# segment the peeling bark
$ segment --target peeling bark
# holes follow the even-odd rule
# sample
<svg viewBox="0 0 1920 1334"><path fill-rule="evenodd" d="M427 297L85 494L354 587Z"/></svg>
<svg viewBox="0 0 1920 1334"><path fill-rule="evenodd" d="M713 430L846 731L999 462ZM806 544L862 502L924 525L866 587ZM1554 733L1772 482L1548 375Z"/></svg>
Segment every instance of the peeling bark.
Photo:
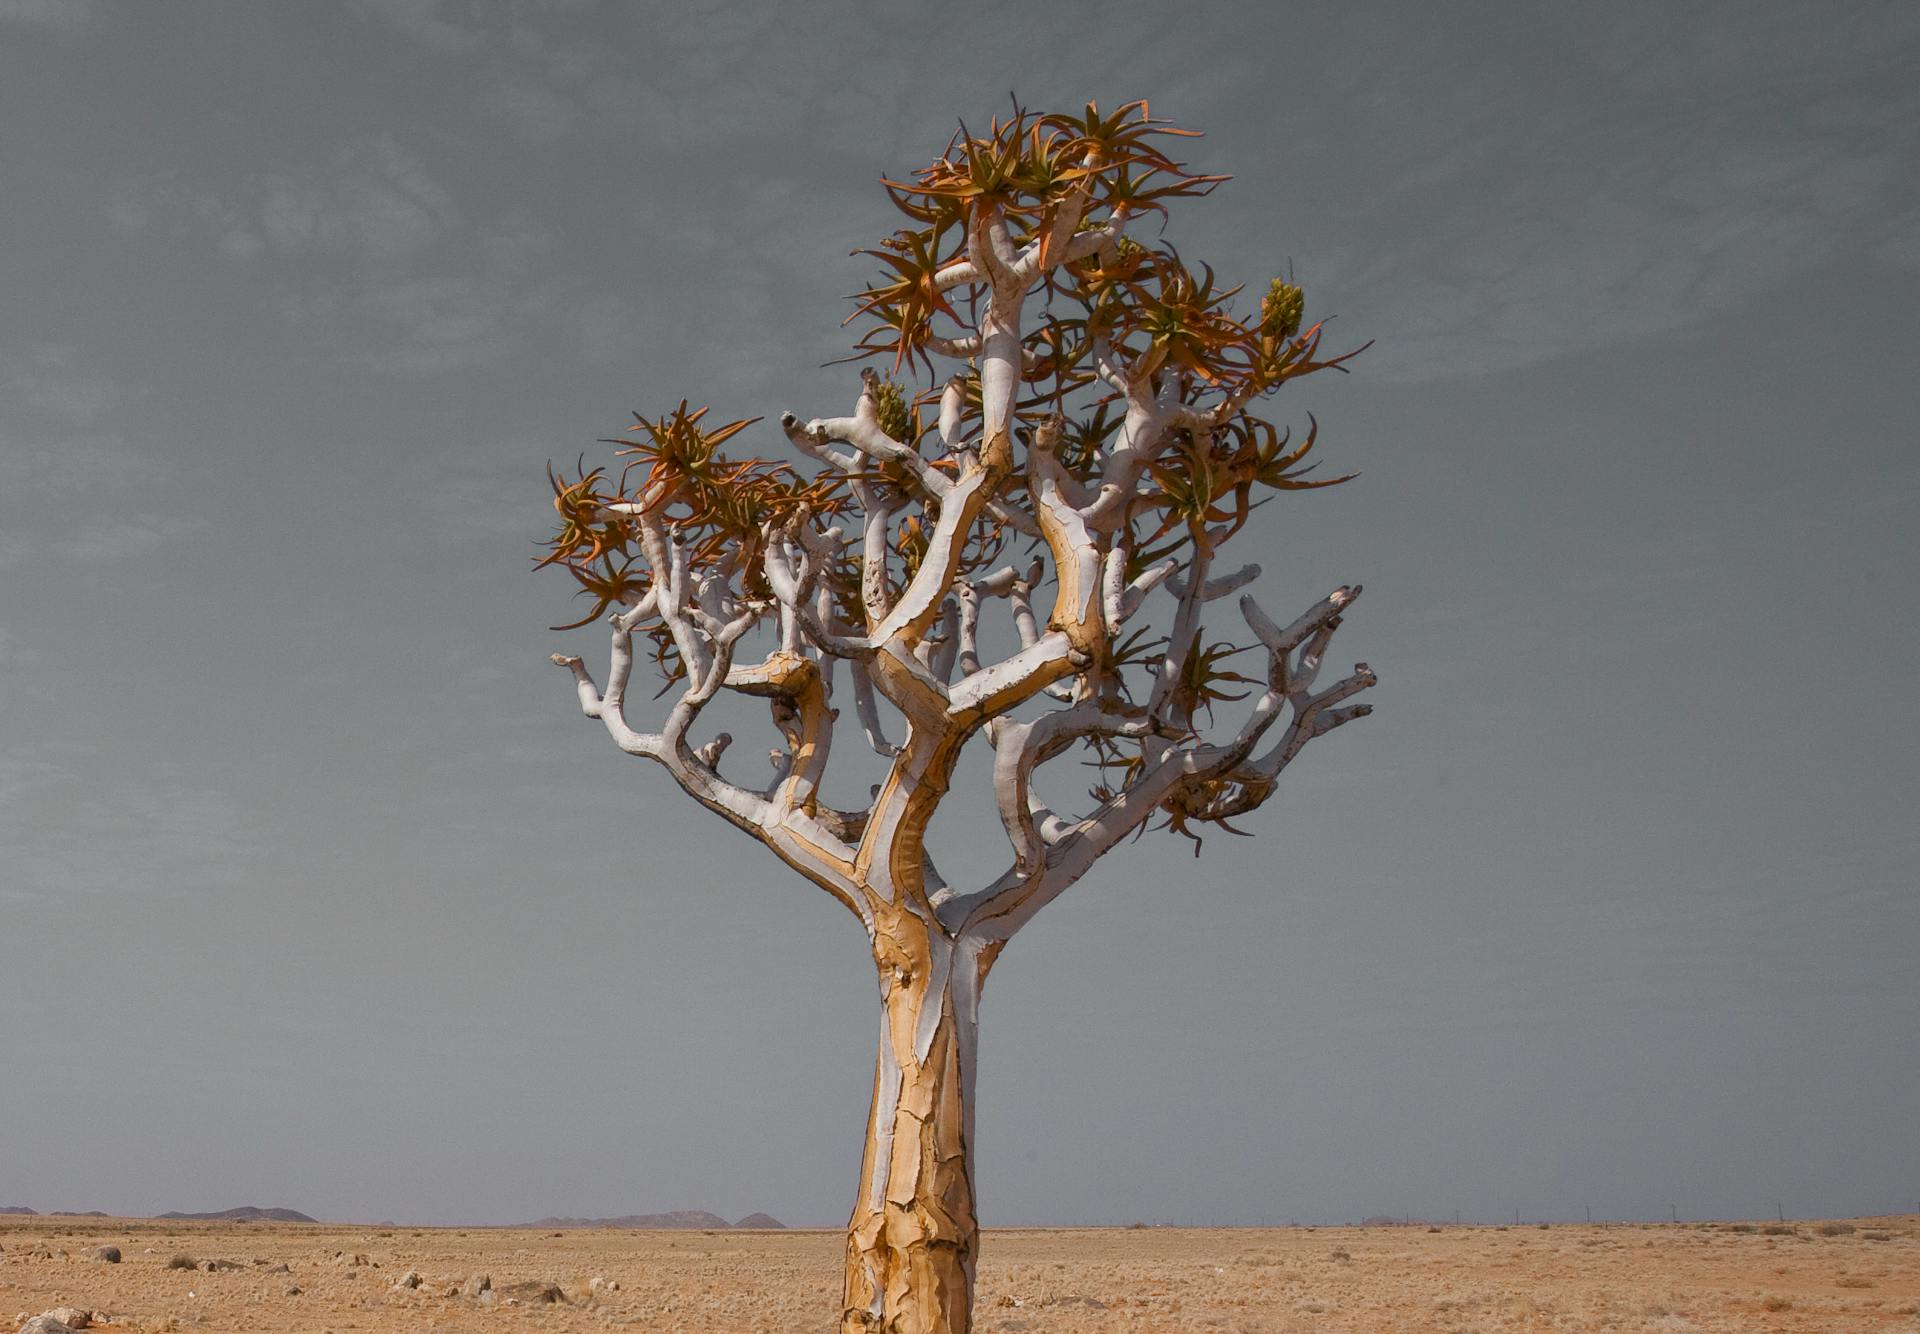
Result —
<svg viewBox="0 0 1920 1334"><path fill-rule="evenodd" d="M873 939L882 1001L881 1033L859 1194L849 1224L841 1329L849 1334L964 1334L969 1328L978 1236L971 1162L977 1000L991 956L911 912L892 911L877 918Z"/></svg>

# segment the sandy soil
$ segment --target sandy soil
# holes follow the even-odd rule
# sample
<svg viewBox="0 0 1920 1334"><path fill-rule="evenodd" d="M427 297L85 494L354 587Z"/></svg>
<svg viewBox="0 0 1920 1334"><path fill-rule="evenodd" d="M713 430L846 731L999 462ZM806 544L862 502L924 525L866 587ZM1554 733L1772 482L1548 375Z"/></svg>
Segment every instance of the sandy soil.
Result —
<svg viewBox="0 0 1920 1334"><path fill-rule="evenodd" d="M982 1334L1097 1331L1417 1331L1600 1330L1627 1331L1920 1331L1920 1219L1911 1216L1832 1223L1581 1226L1223 1230L994 1230L985 1237L976 1326ZM841 1237L831 1232L545 1231L194 1223L45 1216L0 1219L0 1328L9 1334L30 1316L61 1305L98 1310L112 1329L238 1331L586 1331L611 1326L705 1334L830 1330L836 1305ZM554 1304L512 1294L513 1283L555 1283L565 1298ZM474 1274L490 1275L494 1295L479 1300L458 1291ZM174 1256L235 1263L232 1269L168 1268ZM121 1264L89 1258L106 1244L121 1249ZM424 1280L417 1290L393 1286L410 1270Z"/></svg>

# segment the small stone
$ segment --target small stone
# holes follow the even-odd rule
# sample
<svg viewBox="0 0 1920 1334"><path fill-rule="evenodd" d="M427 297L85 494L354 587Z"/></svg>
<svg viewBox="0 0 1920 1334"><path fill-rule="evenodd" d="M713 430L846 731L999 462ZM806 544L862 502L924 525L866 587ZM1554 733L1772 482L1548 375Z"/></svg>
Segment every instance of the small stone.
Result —
<svg viewBox="0 0 1920 1334"><path fill-rule="evenodd" d="M610 1280L600 1276L595 1276L590 1280L589 1289L595 1293L604 1292L617 1292L622 1288L617 1280Z"/></svg>
<svg viewBox="0 0 1920 1334"><path fill-rule="evenodd" d="M467 1279L462 1289L463 1295L470 1298L478 1298L491 1289L491 1280L488 1274L474 1274Z"/></svg>
<svg viewBox="0 0 1920 1334"><path fill-rule="evenodd" d="M413 1290L421 1287L422 1277L417 1271L410 1270L393 1283L394 1290Z"/></svg>
<svg viewBox="0 0 1920 1334"><path fill-rule="evenodd" d="M302 1289L297 1285L289 1285L285 1290L285 1295L290 1296L296 1296L302 1294Z"/></svg>
<svg viewBox="0 0 1920 1334"><path fill-rule="evenodd" d="M72 1334L75 1328L55 1319L51 1315L43 1314L30 1319L20 1327L18 1334Z"/></svg>
<svg viewBox="0 0 1920 1334"><path fill-rule="evenodd" d="M286 1274L290 1273L290 1267L284 1262L266 1269L264 1272L271 1275Z"/></svg>
<svg viewBox="0 0 1920 1334"><path fill-rule="evenodd" d="M547 1281L531 1280L514 1284L498 1291L502 1298L516 1300L525 1304L549 1304L563 1302L565 1298L563 1291L558 1285Z"/></svg>
<svg viewBox="0 0 1920 1334"><path fill-rule="evenodd" d="M117 1246L106 1245L96 1248L92 1253L92 1258L98 1261L115 1264L120 1263L122 1258L121 1252Z"/></svg>

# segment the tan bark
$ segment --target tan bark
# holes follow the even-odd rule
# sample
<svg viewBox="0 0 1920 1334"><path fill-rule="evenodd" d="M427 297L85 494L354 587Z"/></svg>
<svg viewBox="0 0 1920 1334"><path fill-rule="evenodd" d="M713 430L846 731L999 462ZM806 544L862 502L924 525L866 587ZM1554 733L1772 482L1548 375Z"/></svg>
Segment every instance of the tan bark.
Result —
<svg viewBox="0 0 1920 1334"><path fill-rule="evenodd" d="M970 954L956 955L943 931L911 913L895 909L881 916L873 939L883 1001L882 1033L859 1192L849 1225L842 1322L845 1334L963 1334L971 1328L971 1304L978 1236L971 1168L971 1108L973 1069L973 1005L988 964Z"/></svg>

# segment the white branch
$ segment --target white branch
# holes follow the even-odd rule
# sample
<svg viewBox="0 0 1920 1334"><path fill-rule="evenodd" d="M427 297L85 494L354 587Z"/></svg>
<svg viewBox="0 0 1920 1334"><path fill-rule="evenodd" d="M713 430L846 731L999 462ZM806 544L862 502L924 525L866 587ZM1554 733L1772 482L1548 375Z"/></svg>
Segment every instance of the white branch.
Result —
<svg viewBox="0 0 1920 1334"><path fill-rule="evenodd" d="M1153 745L1176 729L1155 710L1142 721L1136 713L1108 734L1141 737L1145 763L1126 786L1081 821L1060 821L1032 797L1030 778L1033 767L1045 760L1058 736L1085 726L1100 731L1093 705L1085 703L1026 725L1003 721L996 737L996 798L1015 853L1014 864L990 885L942 904L942 920L954 929L988 941L1004 940L1085 873L1097 859L1167 804L1179 800L1191 818L1222 819L1261 805L1272 792L1275 778L1309 741L1370 712L1369 706L1343 703L1377 682L1368 666L1359 663L1351 676L1315 695L1299 685L1289 659L1304 648L1321 650L1359 589L1341 587L1284 629L1275 625L1248 597L1240 605L1273 661L1272 680L1232 739L1224 744ZM1290 711L1292 717L1279 742L1263 757L1249 758L1267 733ZM1181 605L1185 612L1200 605L1190 581ZM1203 568L1190 574L1205 592Z"/></svg>
<svg viewBox="0 0 1920 1334"><path fill-rule="evenodd" d="M1122 711L1113 701L1088 701L1047 714L1030 723L1006 723L995 741L994 789L1000 816L1014 850L1016 871L1025 874L1039 869L1046 845L1036 824L1034 803L1031 798L1031 776L1036 767L1077 741L1092 736L1145 736L1151 724L1138 709Z"/></svg>
<svg viewBox="0 0 1920 1334"><path fill-rule="evenodd" d="M880 756L890 758L899 755L899 747L888 741L882 730L872 681L863 662L855 661L850 667L855 703L856 715L870 747Z"/></svg>
<svg viewBox="0 0 1920 1334"><path fill-rule="evenodd" d="M1262 568L1256 563L1250 564L1231 574L1209 578L1202 587L1199 598L1201 602L1215 601L1230 595L1258 578ZM1176 577L1168 581L1168 588L1176 598L1186 599L1188 591L1186 581Z"/></svg>

